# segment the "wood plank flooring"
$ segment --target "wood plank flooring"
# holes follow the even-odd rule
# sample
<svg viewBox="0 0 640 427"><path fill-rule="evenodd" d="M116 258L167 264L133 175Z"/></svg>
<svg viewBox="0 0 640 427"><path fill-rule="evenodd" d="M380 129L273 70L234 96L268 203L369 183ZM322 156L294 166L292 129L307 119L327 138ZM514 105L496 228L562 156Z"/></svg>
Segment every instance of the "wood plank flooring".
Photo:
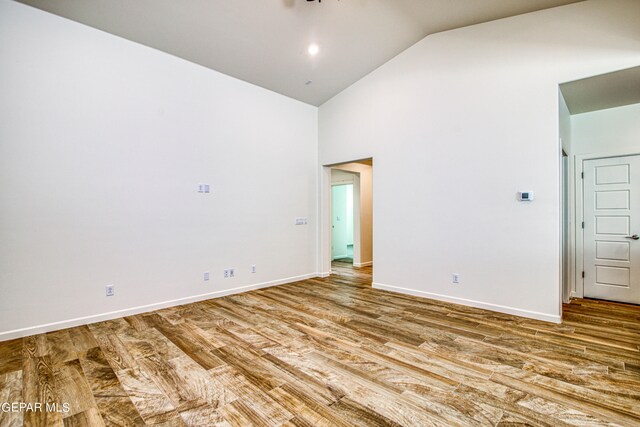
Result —
<svg viewBox="0 0 640 427"><path fill-rule="evenodd" d="M68 403L69 412L0 412L0 426L116 426L139 425L178 426L407 426L640 425L640 307L579 299L564 307L564 323L557 325L372 289L370 268L355 269L344 263L336 263L332 277L315 279L0 343L0 402Z"/></svg>

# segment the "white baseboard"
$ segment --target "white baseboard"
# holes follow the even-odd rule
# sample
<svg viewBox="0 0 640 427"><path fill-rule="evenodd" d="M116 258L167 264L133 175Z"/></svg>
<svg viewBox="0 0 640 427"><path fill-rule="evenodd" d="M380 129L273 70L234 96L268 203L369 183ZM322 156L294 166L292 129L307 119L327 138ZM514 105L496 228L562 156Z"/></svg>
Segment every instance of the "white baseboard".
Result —
<svg viewBox="0 0 640 427"><path fill-rule="evenodd" d="M444 295L400 287L387 285L379 283L373 283L371 287L378 289L432 299L447 302L503 313L554 323L561 324L561 316L527 310L467 299Z"/></svg>
<svg viewBox="0 0 640 427"><path fill-rule="evenodd" d="M362 267L374 265L372 261L366 261L368 262L357 263L353 262L354 267Z"/></svg>
<svg viewBox="0 0 640 427"><path fill-rule="evenodd" d="M318 272L317 277L324 278L329 277L332 273L330 270L329 272L319 273Z"/></svg>
<svg viewBox="0 0 640 427"><path fill-rule="evenodd" d="M164 308L182 305L205 300L249 291L264 288L290 283L317 277L327 277L320 273L312 273L303 275L245 286L182 298L140 306L94 315L82 317L17 329L4 332L0 332L0 342L12 339L64 329L118 318L152 311Z"/></svg>

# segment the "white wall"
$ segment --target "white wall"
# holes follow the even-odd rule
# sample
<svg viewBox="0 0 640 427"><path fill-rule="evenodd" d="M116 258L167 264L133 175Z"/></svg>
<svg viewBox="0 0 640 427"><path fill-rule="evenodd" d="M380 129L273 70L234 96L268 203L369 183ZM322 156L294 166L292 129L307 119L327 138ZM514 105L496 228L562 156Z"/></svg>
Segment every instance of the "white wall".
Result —
<svg viewBox="0 0 640 427"><path fill-rule="evenodd" d="M572 135L571 114L569 110L565 99L562 93L559 90L558 94L559 110L559 134L562 144L562 148L567 155L571 155L572 145Z"/></svg>
<svg viewBox="0 0 640 427"><path fill-rule="evenodd" d="M353 183L355 174L337 169L331 169L331 184L344 184Z"/></svg>
<svg viewBox="0 0 640 427"><path fill-rule="evenodd" d="M579 114L571 116L572 137L572 148L573 154L595 154L640 153L640 104L631 105Z"/></svg>
<svg viewBox="0 0 640 427"><path fill-rule="evenodd" d="M562 296L563 302L568 303L571 295L573 265L571 257L572 234L572 214L574 207L571 202L574 189L572 183L573 171L571 159L571 134L572 132L570 112L563 94L559 90L558 94L559 108L559 135L561 142L561 148L567 156L561 159L562 163L561 168L562 173L561 190L561 201L562 217L561 221L562 239L561 243L562 251L561 279L562 281Z"/></svg>
<svg viewBox="0 0 640 427"><path fill-rule="evenodd" d="M558 83L640 65L640 2L633 0L593 0L428 36L320 107L319 116L319 164L333 164L356 158L375 158L376 182L374 190L375 286L553 321L560 320L560 188ZM516 201L516 191L533 190L537 199L530 204ZM451 285L451 273L461 273L461 284Z"/></svg>
<svg viewBox="0 0 640 427"><path fill-rule="evenodd" d="M250 285L276 283L316 274L317 152L317 108L296 101L168 55L17 3L1 0L0 9L0 251L0 340L52 329L106 317L117 317L121 310L210 294L219 295ZM198 182L212 184L212 195L202 195L195 191ZM223 268L236 268L236 278L223 280ZM297 215L309 217L309 226L294 226ZM116 295L106 299L104 286L115 283ZM211 281L203 282L203 271L211 271ZM257 274L250 274L250 265L257 265ZM90 318L54 324L86 316Z"/></svg>

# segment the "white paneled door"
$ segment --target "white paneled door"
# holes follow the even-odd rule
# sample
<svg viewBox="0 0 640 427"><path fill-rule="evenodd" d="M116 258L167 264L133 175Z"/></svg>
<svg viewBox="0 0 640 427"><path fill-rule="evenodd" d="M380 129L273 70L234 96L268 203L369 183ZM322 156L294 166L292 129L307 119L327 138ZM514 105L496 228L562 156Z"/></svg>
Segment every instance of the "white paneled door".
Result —
<svg viewBox="0 0 640 427"><path fill-rule="evenodd" d="M640 304L640 227L640 156L621 157L591 160L585 161L583 166L584 206L584 297Z"/></svg>

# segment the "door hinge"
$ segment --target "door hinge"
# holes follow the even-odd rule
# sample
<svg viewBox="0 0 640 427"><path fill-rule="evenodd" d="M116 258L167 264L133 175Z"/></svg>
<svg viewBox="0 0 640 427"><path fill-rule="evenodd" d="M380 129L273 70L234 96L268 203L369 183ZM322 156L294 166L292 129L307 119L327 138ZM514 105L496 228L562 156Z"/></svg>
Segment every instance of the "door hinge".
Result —
<svg viewBox="0 0 640 427"><path fill-rule="evenodd" d="M585 227L585 225L584 220L581 225L582 227L583 230Z"/></svg>
<svg viewBox="0 0 640 427"><path fill-rule="evenodd" d="M584 179L584 172L581 172L581 178Z"/></svg>
<svg viewBox="0 0 640 427"><path fill-rule="evenodd" d="M583 270L582 272L582 278L586 277L585 276L585 272Z"/></svg>

